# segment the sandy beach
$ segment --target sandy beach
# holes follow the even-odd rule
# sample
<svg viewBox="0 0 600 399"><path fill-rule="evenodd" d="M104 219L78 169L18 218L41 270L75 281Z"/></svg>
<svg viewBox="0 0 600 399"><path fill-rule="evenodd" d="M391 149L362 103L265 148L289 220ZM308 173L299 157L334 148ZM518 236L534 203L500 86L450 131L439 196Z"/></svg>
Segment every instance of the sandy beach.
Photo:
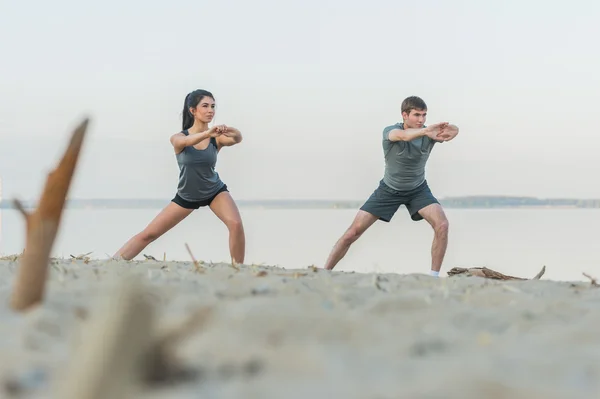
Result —
<svg viewBox="0 0 600 399"><path fill-rule="evenodd" d="M158 329L176 325L198 309L206 311L204 321L174 348L183 372L169 381L141 384L135 397L158 398L449 398L592 398L600 394L600 289L588 282L524 281L502 281L463 276L435 278L426 275L360 274L309 268L293 270L255 265L202 264L202 272L197 272L193 263L152 260L133 262L85 259L52 259L44 303L33 310L17 314L7 306L19 258L0 260L0 330L2 398L56 398L56 386L69 381L70 362L81 353L78 345L88 345L85 329L106 305L116 314L124 304L116 293L130 280L147 289L146 299L155 311ZM102 323L93 328L102 335Z"/></svg>

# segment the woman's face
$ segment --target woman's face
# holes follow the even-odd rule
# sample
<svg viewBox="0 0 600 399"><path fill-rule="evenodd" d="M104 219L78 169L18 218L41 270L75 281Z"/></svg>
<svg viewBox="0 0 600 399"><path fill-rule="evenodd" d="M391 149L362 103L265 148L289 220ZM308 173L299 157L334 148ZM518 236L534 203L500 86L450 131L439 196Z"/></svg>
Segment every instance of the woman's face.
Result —
<svg viewBox="0 0 600 399"><path fill-rule="evenodd" d="M190 112L191 112L195 119L205 123L210 123L214 117L215 113L215 101L211 97L205 96L200 101L194 109L194 107L190 108Z"/></svg>

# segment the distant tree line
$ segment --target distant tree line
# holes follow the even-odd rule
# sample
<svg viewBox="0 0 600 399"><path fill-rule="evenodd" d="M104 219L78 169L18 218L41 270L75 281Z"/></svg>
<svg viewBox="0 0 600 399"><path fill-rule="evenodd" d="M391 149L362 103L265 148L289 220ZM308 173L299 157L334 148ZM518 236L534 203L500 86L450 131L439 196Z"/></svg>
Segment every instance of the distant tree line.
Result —
<svg viewBox="0 0 600 399"><path fill-rule="evenodd" d="M529 207L561 207L584 208L600 208L600 199L579 199L559 198L543 199L532 197L502 196L465 196L461 197L448 197L439 199L443 206L449 208L506 208ZM317 208L324 209L358 209L364 201L306 200L239 200L238 205L246 207L272 208L307 209ZM141 208L150 209L163 208L169 199L69 199L65 207L73 209L96 209L100 208L109 209L137 209ZM0 208L9 209L14 207L11 200L3 199L0 203ZM33 201L23 201L25 207L31 208L36 206Z"/></svg>

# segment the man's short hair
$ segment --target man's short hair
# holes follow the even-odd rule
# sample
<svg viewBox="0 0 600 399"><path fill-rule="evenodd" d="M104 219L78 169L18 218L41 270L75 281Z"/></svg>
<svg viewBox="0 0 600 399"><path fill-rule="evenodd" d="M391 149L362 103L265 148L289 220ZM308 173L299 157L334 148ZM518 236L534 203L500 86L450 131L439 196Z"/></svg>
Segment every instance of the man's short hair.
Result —
<svg viewBox="0 0 600 399"><path fill-rule="evenodd" d="M402 113L407 112L405 113L410 114L410 111L414 109L421 110L427 110L427 106L425 102L420 97L416 96L410 96L403 100L401 107L401 111Z"/></svg>

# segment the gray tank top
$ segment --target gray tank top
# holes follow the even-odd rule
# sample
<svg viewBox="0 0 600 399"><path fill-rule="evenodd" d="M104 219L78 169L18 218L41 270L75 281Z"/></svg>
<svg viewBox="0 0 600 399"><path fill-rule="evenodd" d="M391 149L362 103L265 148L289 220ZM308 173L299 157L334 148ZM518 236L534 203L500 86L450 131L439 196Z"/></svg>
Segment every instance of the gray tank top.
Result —
<svg viewBox="0 0 600 399"><path fill-rule="evenodd" d="M192 146L186 146L176 157L180 171L178 187L177 192L180 197L187 201L202 201L208 199L216 194L224 185L215 169L218 151L217 143L215 138L210 138L210 142L207 148L203 150L199 150ZM189 133L185 130L181 132L188 137Z"/></svg>

